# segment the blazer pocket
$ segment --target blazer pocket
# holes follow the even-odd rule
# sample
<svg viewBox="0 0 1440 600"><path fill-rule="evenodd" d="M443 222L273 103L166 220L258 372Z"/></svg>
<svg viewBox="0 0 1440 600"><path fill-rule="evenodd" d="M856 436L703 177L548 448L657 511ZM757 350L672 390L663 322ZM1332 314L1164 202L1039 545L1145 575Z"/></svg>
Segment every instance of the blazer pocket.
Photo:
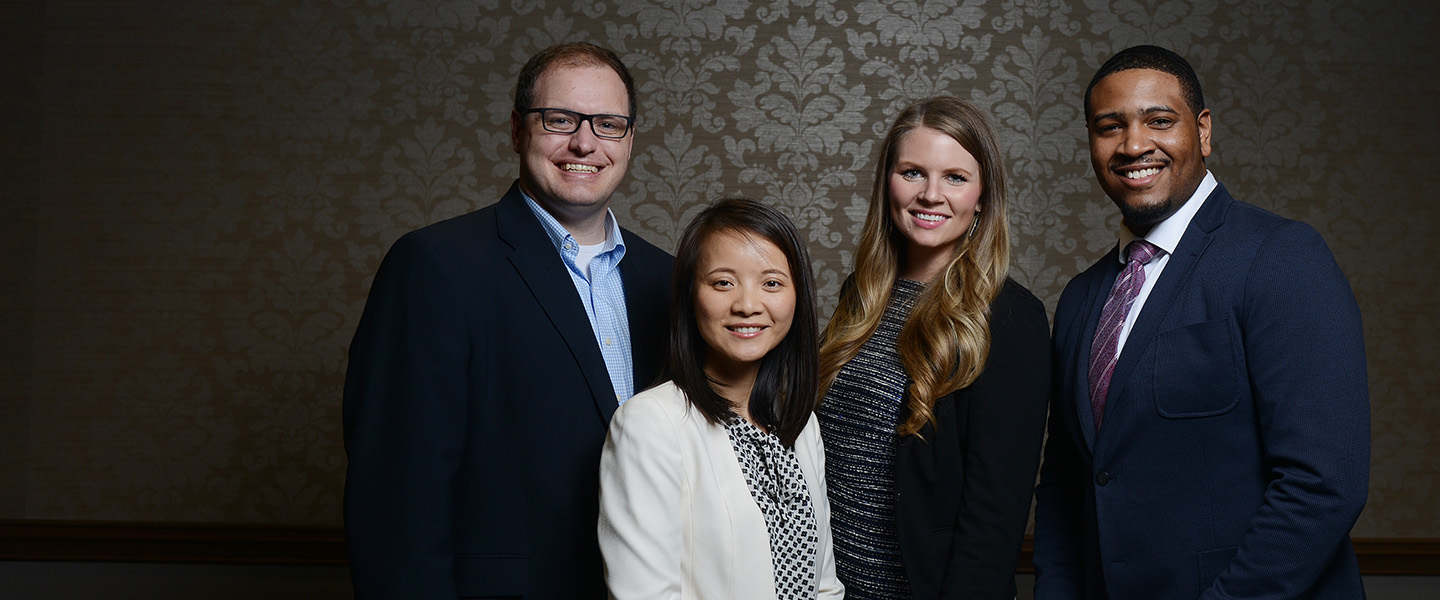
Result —
<svg viewBox="0 0 1440 600"><path fill-rule="evenodd" d="M1198 581L1198 590L1202 593L1210 588L1215 580L1228 566L1233 560L1237 552L1237 547L1226 548L1201 552L1197 553Z"/></svg>
<svg viewBox="0 0 1440 600"><path fill-rule="evenodd" d="M528 558L522 556L490 555L458 555L453 558L455 583L458 595L465 598L488 597L524 597L528 587Z"/></svg>
<svg viewBox="0 0 1440 600"><path fill-rule="evenodd" d="M1230 320L1223 319L1192 324L1162 332L1156 337L1154 383L1156 409L1162 417L1174 419L1209 417L1230 412L1239 402L1245 378L1237 336Z"/></svg>

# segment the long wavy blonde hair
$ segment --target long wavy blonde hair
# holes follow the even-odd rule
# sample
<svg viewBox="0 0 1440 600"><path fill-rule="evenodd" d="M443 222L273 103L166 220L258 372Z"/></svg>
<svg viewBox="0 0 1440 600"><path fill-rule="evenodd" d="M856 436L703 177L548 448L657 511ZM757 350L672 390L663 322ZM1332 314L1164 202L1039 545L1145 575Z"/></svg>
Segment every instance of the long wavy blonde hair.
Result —
<svg viewBox="0 0 1440 600"><path fill-rule="evenodd" d="M888 182L900 140L912 129L925 126L950 136L975 157L980 166L982 190L974 233L960 238L954 246L951 261L919 297L898 338L898 354L908 377L908 417L897 427L900 435L917 434L926 423L934 423L934 403L942 396L970 385L983 369L990 345L989 306L1002 289L1007 276L1010 256L1006 178L996 134L984 112L967 101L945 95L921 100L906 107L888 132L879 151L870 205L857 250L855 270L823 335L820 356L822 399L843 365L853 359L880 324L894 284L904 263L907 241L892 222L889 209Z"/></svg>

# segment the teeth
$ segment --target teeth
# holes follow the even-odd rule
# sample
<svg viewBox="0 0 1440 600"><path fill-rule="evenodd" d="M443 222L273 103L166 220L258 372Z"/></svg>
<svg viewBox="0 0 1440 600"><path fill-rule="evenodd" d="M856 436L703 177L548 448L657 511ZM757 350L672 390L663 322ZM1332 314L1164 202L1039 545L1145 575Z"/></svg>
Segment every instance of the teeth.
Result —
<svg viewBox="0 0 1440 600"><path fill-rule="evenodd" d="M1141 179L1158 173L1160 169L1156 167L1143 169L1126 173L1125 176L1130 179Z"/></svg>
<svg viewBox="0 0 1440 600"><path fill-rule="evenodd" d="M948 218L942 215L938 215L919 213L914 213L918 218L925 221L938 222Z"/></svg>
<svg viewBox="0 0 1440 600"><path fill-rule="evenodd" d="M745 334L758 332L763 328L759 327L735 327L731 330L740 333L745 333Z"/></svg>
<svg viewBox="0 0 1440 600"><path fill-rule="evenodd" d="M595 166L579 164L564 164L561 168L566 171L570 172L585 173L596 173L599 169Z"/></svg>

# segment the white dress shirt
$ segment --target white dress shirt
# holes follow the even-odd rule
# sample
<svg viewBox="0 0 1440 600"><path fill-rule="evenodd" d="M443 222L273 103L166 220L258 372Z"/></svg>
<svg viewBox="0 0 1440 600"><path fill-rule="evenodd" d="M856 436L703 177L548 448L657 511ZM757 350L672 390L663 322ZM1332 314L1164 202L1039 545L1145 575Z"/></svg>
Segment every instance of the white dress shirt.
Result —
<svg viewBox="0 0 1440 600"><path fill-rule="evenodd" d="M1117 357L1124 348L1128 335L1142 310L1149 295L1196 213L1219 184L1209 170L1194 193L1177 212L1155 226L1142 238L1164 251L1144 267L1145 279L1141 289L1127 315L1119 336L1116 352ZM1118 258L1123 270L1125 263L1125 249L1137 236L1122 222L1118 234Z"/></svg>

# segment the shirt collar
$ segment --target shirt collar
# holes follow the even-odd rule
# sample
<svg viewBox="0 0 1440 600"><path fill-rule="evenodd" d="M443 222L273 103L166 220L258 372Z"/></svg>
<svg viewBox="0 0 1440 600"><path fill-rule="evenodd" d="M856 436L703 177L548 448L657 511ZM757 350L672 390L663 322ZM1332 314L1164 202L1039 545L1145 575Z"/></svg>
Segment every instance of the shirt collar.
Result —
<svg viewBox="0 0 1440 600"><path fill-rule="evenodd" d="M527 205L541 223L547 235L558 252L564 255L568 247L573 246L572 252L578 250L579 244L569 232L547 211L521 189L521 194ZM606 237L598 254L602 254L618 248L623 252L624 244L620 228L611 210L607 208L605 221Z"/></svg>
<svg viewBox="0 0 1440 600"><path fill-rule="evenodd" d="M1190 222L1206 200L1219 184L1209 170L1193 194L1178 211L1160 223L1155 225L1143 238L1163 250L1167 255L1174 253ZM1119 263L1126 263L1125 248L1130 242L1137 238L1122 222L1118 231Z"/></svg>

